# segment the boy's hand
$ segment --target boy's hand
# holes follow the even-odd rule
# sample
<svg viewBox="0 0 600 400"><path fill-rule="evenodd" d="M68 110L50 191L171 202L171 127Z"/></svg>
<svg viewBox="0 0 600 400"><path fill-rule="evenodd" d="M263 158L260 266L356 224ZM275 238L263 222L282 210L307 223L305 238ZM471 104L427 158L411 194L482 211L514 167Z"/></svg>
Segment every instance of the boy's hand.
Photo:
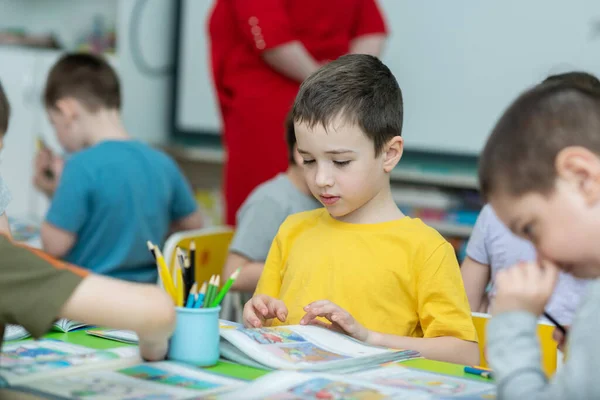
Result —
<svg viewBox="0 0 600 400"><path fill-rule="evenodd" d="M54 155L49 148L41 148L36 155L34 165L34 175L33 182L36 188L44 193L49 197L52 197L56 189L64 167L64 162L62 158Z"/></svg>
<svg viewBox="0 0 600 400"><path fill-rule="evenodd" d="M552 294L558 279L559 271L557 267L550 262L544 261L540 264L532 262L526 263L521 263L508 269L498 272L495 280L496 292L493 308L493 314L499 314L504 312L521 310L529 312L537 316L542 314L546 305Z"/></svg>
<svg viewBox="0 0 600 400"><path fill-rule="evenodd" d="M243 312L243 322L245 327L256 328L262 327L265 321L274 318L278 318L281 322L285 322L288 314L288 310L283 301L271 297L266 295L255 295L245 304Z"/></svg>
<svg viewBox="0 0 600 400"><path fill-rule="evenodd" d="M558 348L563 354L565 349L564 349L566 342L566 335L564 335L560 329L556 328L555 328L553 332L553 338L558 344ZM568 333L569 328L568 326L564 326Z"/></svg>
<svg viewBox="0 0 600 400"><path fill-rule="evenodd" d="M300 324L305 325L309 324L321 326L326 328L346 334L356 339L364 342L368 342L369 336L369 330L356 321L349 313L337 305L327 300L319 300L311 303L304 308L305 316L301 319ZM316 319L318 317L323 317L332 322L329 324Z"/></svg>

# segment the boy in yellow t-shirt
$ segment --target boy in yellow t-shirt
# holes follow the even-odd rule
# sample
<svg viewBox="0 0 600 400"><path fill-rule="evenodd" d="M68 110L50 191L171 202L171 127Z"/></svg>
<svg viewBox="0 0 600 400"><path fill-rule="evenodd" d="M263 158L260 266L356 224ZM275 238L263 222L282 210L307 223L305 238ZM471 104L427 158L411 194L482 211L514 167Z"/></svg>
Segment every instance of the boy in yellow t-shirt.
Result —
<svg viewBox="0 0 600 400"><path fill-rule="evenodd" d="M269 320L273 324L298 324L305 315L304 307L313 302L326 299L345 310L368 329L382 334L371 336L385 339L373 344L417 350L428 358L467 364L478 363L476 336L458 264L452 247L440 234L420 221L403 215L391 197L390 173L399 161L403 152L402 125L402 94L395 77L381 61L369 55L347 55L327 64L303 82L292 111L299 153L303 156L304 174L311 192L326 208L292 215L283 223L272 245L254 297L244 306L244 322L246 326L259 327ZM325 323L307 316L305 322Z"/></svg>

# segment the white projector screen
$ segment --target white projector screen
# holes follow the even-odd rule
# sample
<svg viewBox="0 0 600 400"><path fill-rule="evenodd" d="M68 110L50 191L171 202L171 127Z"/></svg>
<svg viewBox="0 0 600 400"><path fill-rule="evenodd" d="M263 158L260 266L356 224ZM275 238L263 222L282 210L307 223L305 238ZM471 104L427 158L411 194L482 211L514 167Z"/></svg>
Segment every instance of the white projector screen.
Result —
<svg viewBox="0 0 600 400"><path fill-rule="evenodd" d="M382 58L395 74L403 90L405 115L404 135L407 149L465 154L478 154L491 128L502 111L523 89L544 79L547 75L577 69L600 75L600 0L526 0L481 1L463 0L444 1L378 0L391 33ZM213 3L208 0L180 0L178 70L176 78L174 127L176 132L193 133L220 133L220 118L212 87L206 22Z"/></svg>

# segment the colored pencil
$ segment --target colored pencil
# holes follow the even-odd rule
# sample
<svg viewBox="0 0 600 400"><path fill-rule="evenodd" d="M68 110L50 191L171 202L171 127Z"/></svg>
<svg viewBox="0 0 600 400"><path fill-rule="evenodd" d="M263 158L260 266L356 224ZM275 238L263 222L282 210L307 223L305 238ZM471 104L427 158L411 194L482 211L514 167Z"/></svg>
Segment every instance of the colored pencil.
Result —
<svg viewBox="0 0 600 400"><path fill-rule="evenodd" d="M239 268L234 271L234 272L226 282L223 286L223 287L216 296L214 300L212 301L211 306L211 307L215 307L219 306L222 301L229 290L239 275L241 269Z"/></svg>
<svg viewBox="0 0 600 400"><path fill-rule="evenodd" d="M207 296L206 300L205 298L205 305L204 303L205 308L209 308L212 307L212 303L219 289L220 283L220 275L215 275L215 278L212 289L210 293L210 297Z"/></svg>
<svg viewBox="0 0 600 400"><path fill-rule="evenodd" d="M198 284L194 283L189 292L186 302L186 308L193 308L196 300L197 294L197 285Z"/></svg>
<svg viewBox="0 0 600 400"><path fill-rule="evenodd" d="M190 269L190 273L192 277L192 280L196 281L196 244L194 240L193 239L190 243L189 248L189 255Z"/></svg>
<svg viewBox="0 0 600 400"><path fill-rule="evenodd" d="M179 262L176 257L174 264L174 274L173 279L175 283L176 297L176 304L179 308L184 306L184 299L186 295L185 287L183 279L183 274L181 266Z"/></svg>
<svg viewBox="0 0 600 400"><path fill-rule="evenodd" d="M473 367L465 366L464 368L464 372L469 374L481 376L481 377L489 379L493 379L493 372L489 370Z"/></svg>
<svg viewBox="0 0 600 400"><path fill-rule="evenodd" d="M173 281L171 273L170 273L161 251L155 244L154 246L154 251L156 255L156 259L157 265L159 269L159 273L160 277L165 289L171 296L174 302L176 302L176 292Z"/></svg>
<svg viewBox="0 0 600 400"><path fill-rule="evenodd" d="M204 282L199 292L198 293L196 301L194 305L194 308L201 308L203 305L207 289L207 282Z"/></svg>
<svg viewBox="0 0 600 400"><path fill-rule="evenodd" d="M184 284L186 288L186 293L188 292L194 283L194 279L191 273L190 264L188 258L183 250L177 247L177 256L179 260L181 266L183 270L183 274Z"/></svg>
<svg viewBox="0 0 600 400"><path fill-rule="evenodd" d="M215 275L212 275L208 282L207 290L204 299L202 307L204 308L208 308L210 299L214 286L215 278L216 280Z"/></svg>
<svg viewBox="0 0 600 400"><path fill-rule="evenodd" d="M152 255L155 262L156 262L156 254L154 250L154 246L151 241L148 240L147 242L147 246L149 250Z"/></svg>

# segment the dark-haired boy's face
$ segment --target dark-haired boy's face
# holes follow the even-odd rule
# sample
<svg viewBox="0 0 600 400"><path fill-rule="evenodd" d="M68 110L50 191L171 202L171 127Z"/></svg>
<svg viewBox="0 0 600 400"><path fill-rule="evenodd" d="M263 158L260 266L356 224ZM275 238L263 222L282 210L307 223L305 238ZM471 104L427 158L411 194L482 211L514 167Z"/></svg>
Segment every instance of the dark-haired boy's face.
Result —
<svg viewBox="0 0 600 400"><path fill-rule="evenodd" d="M540 258L553 262L562 270L579 278L594 278L600 276L600 240L597 235L600 230L600 205L595 202L590 202L588 197L583 195L575 182L558 178L553 192L548 196L533 192L517 197L506 194L493 195L490 202L496 213L505 225L515 234L532 242L535 246Z"/></svg>
<svg viewBox="0 0 600 400"><path fill-rule="evenodd" d="M375 157L374 144L358 126L346 123L338 117L326 130L320 123L310 129L305 123L295 124L298 151L303 159L303 168L306 181L312 193L327 209L331 216L340 220L356 223L369 219L377 206L377 199L382 191L390 182L384 168L384 154Z"/></svg>

